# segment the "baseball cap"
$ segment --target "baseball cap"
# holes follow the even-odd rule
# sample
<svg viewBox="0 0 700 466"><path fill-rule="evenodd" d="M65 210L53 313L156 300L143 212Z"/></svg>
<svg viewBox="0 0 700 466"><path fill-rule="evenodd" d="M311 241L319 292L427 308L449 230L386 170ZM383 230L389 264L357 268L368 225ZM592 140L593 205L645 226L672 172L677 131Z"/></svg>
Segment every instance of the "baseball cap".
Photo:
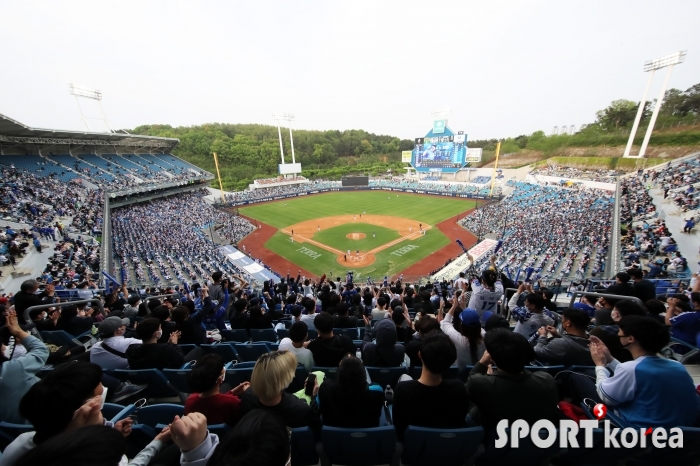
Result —
<svg viewBox="0 0 700 466"><path fill-rule="evenodd" d="M312 293L308 293L306 296L306 298L313 299L314 299L314 295Z"/></svg>
<svg viewBox="0 0 700 466"><path fill-rule="evenodd" d="M462 311L459 316L462 323L465 324L469 324L476 323L480 324L480 317L478 313L472 309L467 309Z"/></svg>
<svg viewBox="0 0 700 466"><path fill-rule="evenodd" d="M99 324L98 329L99 334L104 335L112 335L116 331L123 325L128 327L130 324L130 319L126 318L121 318L114 316L107 318Z"/></svg>

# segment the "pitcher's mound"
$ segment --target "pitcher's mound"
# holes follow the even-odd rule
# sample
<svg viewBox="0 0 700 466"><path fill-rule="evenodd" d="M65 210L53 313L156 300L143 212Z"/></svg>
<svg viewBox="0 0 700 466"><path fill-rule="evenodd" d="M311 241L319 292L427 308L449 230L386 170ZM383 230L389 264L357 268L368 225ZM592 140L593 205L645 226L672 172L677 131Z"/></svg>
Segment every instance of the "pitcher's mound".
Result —
<svg viewBox="0 0 700 466"><path fill-rule="evenodd" d="M366 237L366 234L362 233L350 233L346 235L346 238L354 240L358 240L362 239Z"/></svg>

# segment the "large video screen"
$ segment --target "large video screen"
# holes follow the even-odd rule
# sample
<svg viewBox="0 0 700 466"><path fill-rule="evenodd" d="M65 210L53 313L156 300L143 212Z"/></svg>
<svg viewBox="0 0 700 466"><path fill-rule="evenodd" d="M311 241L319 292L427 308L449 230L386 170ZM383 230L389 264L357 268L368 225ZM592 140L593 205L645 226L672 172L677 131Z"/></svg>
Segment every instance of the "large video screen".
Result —
<svg viewBox="0 0 700 466"><path fill-rule="evenodd" d="M369 186L369 176L346 176L342 178L342 187L363 186Z"/></svg>
<svg viewBox="0 0 700 466"><path fill-rule="evenodd" d="M462 134L439 136L420 138L416 138L413 152L412 165L419 172L444 172L453 173L465 166L467 149L466 144L466 135Z"/></svg>

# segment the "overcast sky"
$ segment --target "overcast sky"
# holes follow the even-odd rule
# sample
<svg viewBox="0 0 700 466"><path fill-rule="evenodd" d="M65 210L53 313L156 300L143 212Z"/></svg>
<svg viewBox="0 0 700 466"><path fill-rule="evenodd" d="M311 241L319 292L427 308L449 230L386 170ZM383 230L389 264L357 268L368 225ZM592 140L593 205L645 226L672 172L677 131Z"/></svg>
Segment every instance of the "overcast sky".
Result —
<svg viewBox="0 0 700 466"><path fill-rule="evenodd" d="M646 81L642 62L680 50L688 50L686 62L674 68L669 87L684 89L700 82L700 2L690 1L422 1L265 1L107 1L41 1L1 0L0 5L0 55L4 64L0 79L0 113L34 127L83 130L77 104L67 91L70 82L102 90L104 110L114 128L132 128L141 124L195 125L210 122L273 124L272 110L296 113L295 129L360 129L407 138L423 136L432 126L431 110L450 106L449 127L467 132L470 139L513 136L544 130L548 135L554 125L578 125L595 120L595 112L617 98L640 100ZM657 97L666 70L657 73L649 97ZM96 107L85 101L85 112L96 114Z"/></svg>

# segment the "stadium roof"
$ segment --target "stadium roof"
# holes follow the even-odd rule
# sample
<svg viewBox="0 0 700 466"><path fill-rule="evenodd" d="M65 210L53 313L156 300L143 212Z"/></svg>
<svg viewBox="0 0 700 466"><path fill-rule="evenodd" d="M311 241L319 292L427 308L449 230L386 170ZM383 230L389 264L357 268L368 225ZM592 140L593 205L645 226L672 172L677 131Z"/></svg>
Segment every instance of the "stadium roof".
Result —
<svg viewBox="0 0 700 466"><path fill-rule="evenodd" d="M109 133L87 132L33 128L23 124L4 115L0 114L0 144L21 145L28 144L51 145L106 146L112 146L127 147L136 149L141 148L145 150L155 150L163 152L169 152L179 143L179 139L136 135L132 135L125 133Z"/></svg>

